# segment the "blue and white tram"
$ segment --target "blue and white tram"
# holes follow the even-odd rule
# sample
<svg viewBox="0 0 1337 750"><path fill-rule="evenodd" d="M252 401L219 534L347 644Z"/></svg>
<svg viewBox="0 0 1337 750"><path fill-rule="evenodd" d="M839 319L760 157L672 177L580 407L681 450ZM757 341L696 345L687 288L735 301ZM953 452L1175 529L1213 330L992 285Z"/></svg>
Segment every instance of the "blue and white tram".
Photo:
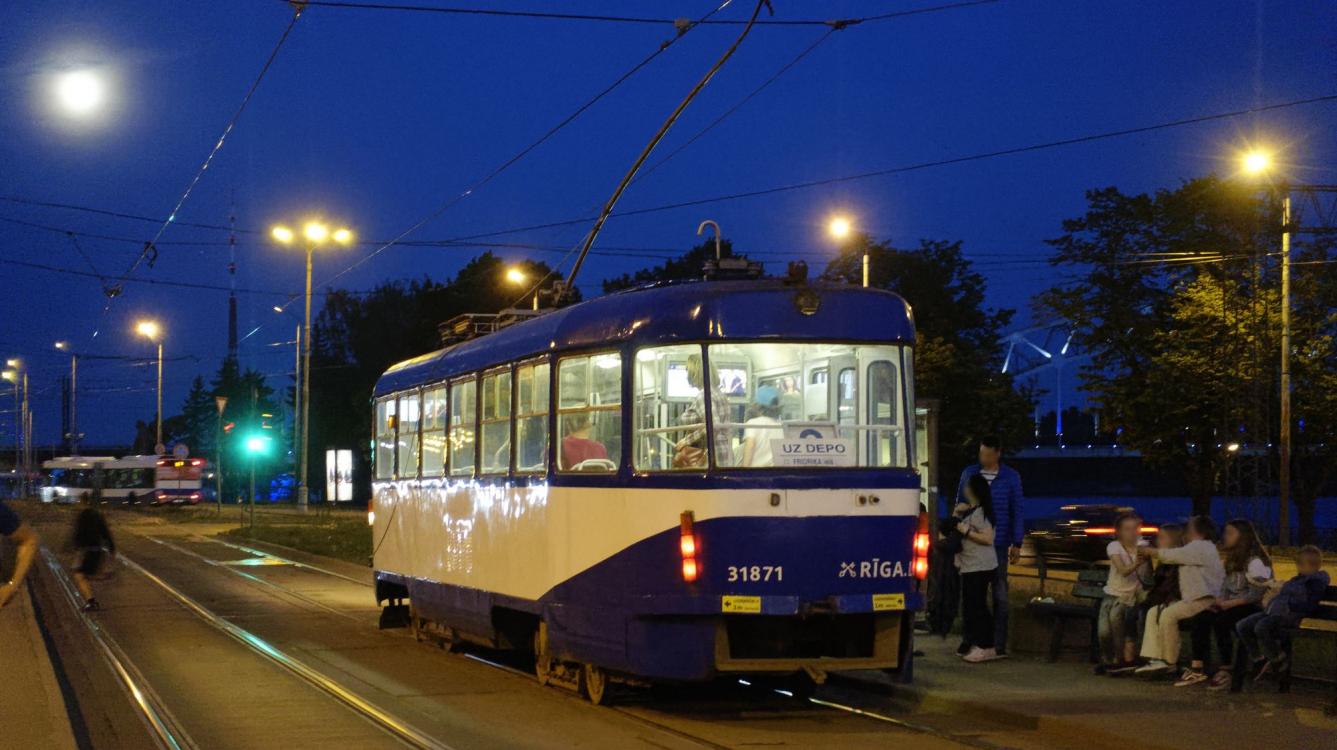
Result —
<svg viewBox="0 0 1337 750"><path fill-rule="evenodd" d="M912 317L908 304L891 292L844 286L753 279L664 285L597 298L395 365L382 376L374 392L375 471L372 514L377 603L409 601L412 626L447 637L535 651L539 680L578 683L599 703L609 679L633 682L706 680L722 674L815 674L838 669L910 669L912 613L923 604L917 581L926 572L928 539L921 522L913 436Z"/></svg>

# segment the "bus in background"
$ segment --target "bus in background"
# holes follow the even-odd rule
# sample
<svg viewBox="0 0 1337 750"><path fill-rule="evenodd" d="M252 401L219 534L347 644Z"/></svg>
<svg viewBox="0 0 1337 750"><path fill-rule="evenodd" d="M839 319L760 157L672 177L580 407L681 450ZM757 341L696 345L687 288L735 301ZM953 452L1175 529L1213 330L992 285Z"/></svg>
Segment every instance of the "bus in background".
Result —
<svg viewBox="0 0 1337 750"><path fill-rule="evenodd" d="M206 463L203 459L178 459L153 456L98 457L72 456L46 460L42 465L43 477L39 495L43 503L76 503L92 497L100 487L102 503L135 504L196 504L202 499L202 477Z"/></svg>
<svg viewBox="0 0 1337 750"><path fill-rule="evenodd" d="M180 458L164 457L157 460L156 483L153 502L157 504L198 504L204 496L203 480L206 472L207 462L200 458Z"/></svg>

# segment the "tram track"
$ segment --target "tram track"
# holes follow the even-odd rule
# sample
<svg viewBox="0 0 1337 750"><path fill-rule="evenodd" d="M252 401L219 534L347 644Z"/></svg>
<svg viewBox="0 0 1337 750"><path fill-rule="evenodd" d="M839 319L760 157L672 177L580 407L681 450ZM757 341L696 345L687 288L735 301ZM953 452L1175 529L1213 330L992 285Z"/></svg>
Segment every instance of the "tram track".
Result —
<svg viewBox="0 0 1337 750"><path fill-rule="evenodd" d="M795 695L789 691L771 688L738 679L737 689L742 687L744 696L754 698L762 691L785 698L785 707L777 712L777 716L812 708L843 714L956 745L984 750L1007 750L1007 746L994 743L975 736L955 734L868 708L828 699ZM163 547L201 562L214 569L225 570L253 584L317 608L325 614L337 614L347 619L357 619L288 587L236 569L227 564L151 535L142 535ZM637 706L613 705L605 708L623 718L698 746L718 750L735 747L679 727L656 717L653 705ZM199 536L191 541L210 542L251 555L268 559L297 568L364 586L369 584L320 566L307 564L250 546ZM469 649L459 653L464 658L529 682L535 682L534 672ZM217 627L215 619L231 628L237 627L212 613L201 614L203 607L135 563L126 561L128 566L143 573L184 605ZM301 674L304 678L319 676L320 682L334 682L307 665L303 665L310 674ZM271 645L256 649L267 657ZM238 639L254 649L256 645L244 637ZM757 710L765 711L768 707L758 705ZM574 692L569 698L580 700ZM326 688L318 681L317 687Z"/></svg>
<svg viewBox="0 0 1337 750"><path fill-rule="evenodd" d="M210 626L228 636L324 693L391 736L408 746L425 750L457 750L451 746L436 739L384 709L374 704L308 664L284 652L260 637L213 612L160 577L121 553L117 558L122 565L142 576L166 593L179 604Z"/></svg>
<svg viewBox="0 0 1337 750"><path fill-rule="evenodd" d="M138 668L121 647L113 636L83 610L73 582L53 553L44 545L40 550L44 560L63 595L62 599L68 603L75 617L84 625L94 645L122 687L157 748L161 750L199 750L200 746L194 741Z"/></svg>

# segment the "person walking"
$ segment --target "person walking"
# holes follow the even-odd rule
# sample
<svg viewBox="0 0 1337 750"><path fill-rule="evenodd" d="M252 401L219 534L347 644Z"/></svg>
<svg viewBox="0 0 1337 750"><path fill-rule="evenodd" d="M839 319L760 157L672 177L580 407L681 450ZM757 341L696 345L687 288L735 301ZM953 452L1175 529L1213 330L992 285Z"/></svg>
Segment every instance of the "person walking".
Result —
<svg viewBox="0 0 1337 750"><path fill-rule="evenodd" d="M961 537L961 549L956 556L956 565L961 575L963 628L963 645L970 644L962 659L968 663L978 663L999 658L994 643L996 610L991 611L988 592L999 563L998 554L995 544L995 514L992 504L989 483L977 474L968 481L965 493L966 500L955 508L956 531Z"/></svg>
<svg viewBox="0 0 1337 750"><path fill-rule="evenodd" d="M94 611L101 608L93 593L90 580L102 571L108 555L115 555L115 544L105 519L98 509L90 505L82 510L76 518L72 538L73 544L80 554L80 560L73 573L73 578L79 592L85 601L84 611Z"/></svg>
<svg viewBox="0 0 1337 750"><path fill-rule="evenodd" d="M993 602L995 630L993 642L999 656L1005 656L1007 652L1009 603L1008 592L1008 565L1019 563L1021 546L1024 535L1024 502L1021 478L1017 471L1002 463L1002 442L996 435L986 435L978 441L978 464L967 467L961 474L956 498L958 503L965 502L965 494L970 478L979 475L987 482L991 492L993 512L997 520L994 542L998 563L991 585L991 597Z"/></svg>
<svg viewBox="0 0 1337 750"><path fill-rule="evenodd" d="M40 542L38 535L11 509L0 500L0 536L17 545L15 560L15 567L8 579L0 583L0 609L4 608L15 595L29 571L37 553Z"/></svg>

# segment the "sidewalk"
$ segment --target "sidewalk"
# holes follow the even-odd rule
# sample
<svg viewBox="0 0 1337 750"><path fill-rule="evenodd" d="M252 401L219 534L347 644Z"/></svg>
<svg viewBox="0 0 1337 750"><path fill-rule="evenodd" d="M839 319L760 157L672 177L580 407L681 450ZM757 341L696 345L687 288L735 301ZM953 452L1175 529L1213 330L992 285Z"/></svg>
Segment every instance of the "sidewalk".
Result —
<svg viewBox="0 0 1337 750"><path fill-rule="evenodd" d="M39 748L55 750L75 750L76 744L70 729L67 711L33 608L27 586L0 612L0 726L3 730L3 746L17 748Z"/></svg>
<svg viewBox="0 0 1337 750"><path fill-rule="evenodd" d="M880 672L845 673L842 677L888 693L894 703L928 719L934 716L983 716L1001 725L1033 731L1062 745L1092 749L1141 747L1194 750L1207 747L1248 748L1314 748L1331 746L1337 726L1337 717L1324 716L1323 708L1332 701L1332 685L1295 684L1290 694L1277 694L1274 682L1240 694L1208 692L1204 687L1176 688L1169 682L1094 676L1087 664L1070 655L1054 665L1025 655L979 665L964 664L955 655L956 640L918 635L915 644L926 654L915 663L915 685L896 685Z"/></svg>

